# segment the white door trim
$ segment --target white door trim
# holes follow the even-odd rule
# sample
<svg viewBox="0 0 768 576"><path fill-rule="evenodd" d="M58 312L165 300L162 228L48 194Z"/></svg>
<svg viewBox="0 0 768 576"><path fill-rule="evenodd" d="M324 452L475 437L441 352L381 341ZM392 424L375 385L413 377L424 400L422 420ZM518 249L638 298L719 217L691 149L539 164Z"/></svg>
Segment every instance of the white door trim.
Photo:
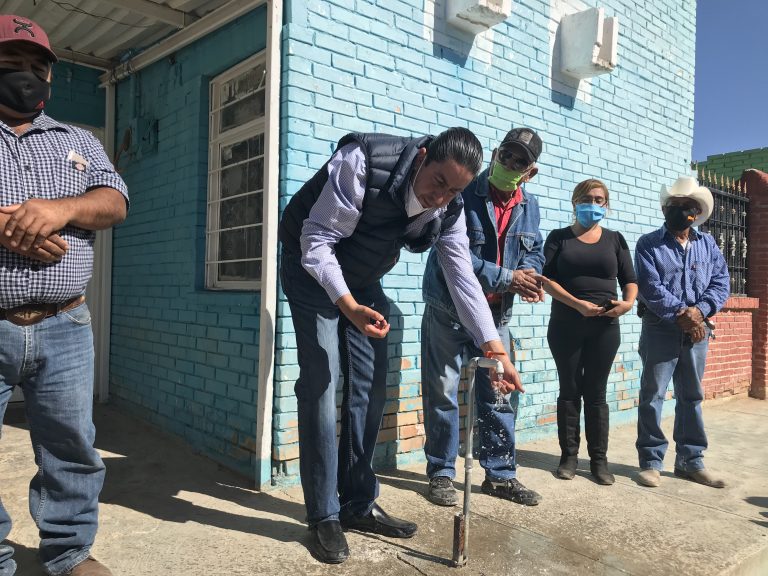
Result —
<svg viewBox="0 0 768 576"><path fill-rule="evenodd" d="M107 402L109 395L110 360L111 310L112 265L112 229L97 232L94 248L94 270L99 273L92 275L90 289L92 295L89 304L91 310L95 357L94 370L94 389L96 400L101 403ZM116 90L114 85L107 85L105 94L106 102L104 145L108 158L114 158L115 114L115 100Z"/></svg>
<svg viewBox="0 0 768 576"><path fill-rule="evenodd" d="M268 3L267 30L267 65L265 122L266 166L263 200L262 251L262 268L257 401L256 412L256 458L255 485L258 490L266 489L271 483L273 409L274 400L273 383L274 376L277 294L278 227L279 219L280 104L281 52L280 46L282 25L282 0L273 0Z"/></svg>

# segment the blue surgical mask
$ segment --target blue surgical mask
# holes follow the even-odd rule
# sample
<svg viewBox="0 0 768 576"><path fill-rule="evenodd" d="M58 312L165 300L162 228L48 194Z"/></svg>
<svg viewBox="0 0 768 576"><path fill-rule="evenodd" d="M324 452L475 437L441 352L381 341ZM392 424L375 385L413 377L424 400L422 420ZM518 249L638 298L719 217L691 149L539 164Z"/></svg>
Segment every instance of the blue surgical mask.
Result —
<svg viewBox="0 0 768 576"><path fill-rule="evenodd" d="M592 203L587 204L576 204L575 209L576 219L583 227L588 228L601 221L605 216L606 212L606 208Z"/></svg>

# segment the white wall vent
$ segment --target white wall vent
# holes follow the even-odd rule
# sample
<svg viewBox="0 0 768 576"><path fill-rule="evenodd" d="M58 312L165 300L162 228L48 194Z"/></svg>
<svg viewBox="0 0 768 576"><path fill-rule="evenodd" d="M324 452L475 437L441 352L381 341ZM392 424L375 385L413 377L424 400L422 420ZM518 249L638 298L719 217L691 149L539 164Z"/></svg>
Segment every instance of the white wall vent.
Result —
<svg viewBox="0 0 768 576"><path fill-rule="evenodd" d="M449 24L455 27L474 34L478 34L506 20L511 13L512 5L512 0L447 0L446 11L446 17Z"/></svg>
<svg viewBox="0 0 768 576"><path fill-rule="evenodd" d="M566 74L575 78L584 79L610 72L615 68L617 60L618 28L618 17L604 18L604 8L592 8L584 11L563 16L561 23L561 71Z"/></svg>

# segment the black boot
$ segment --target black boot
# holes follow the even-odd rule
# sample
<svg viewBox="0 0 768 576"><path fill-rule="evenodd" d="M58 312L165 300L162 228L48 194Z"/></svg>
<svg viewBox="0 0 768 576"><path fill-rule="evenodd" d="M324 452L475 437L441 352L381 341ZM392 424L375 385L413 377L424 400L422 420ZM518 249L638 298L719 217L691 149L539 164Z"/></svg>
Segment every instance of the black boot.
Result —
<svg viewBox="0 0 768 576"><path fill-rule="evenodd" d="M603 485L611 485L615 482L615 478L608 470L607 454L609 426L609 407L606 403L598 405L585 405L585 430L590 460L590 470L597 483Z"/></svg>
<svg viewBox="0 0 768 576"><path fill-rule="evenodd" d="M580 400L571 401L558 398L557 407L558 438L561 451L560 463L556 473L558 478L569 480L573 478L578 464L578 453L580 442L580 420L581 404Z"/></svg>

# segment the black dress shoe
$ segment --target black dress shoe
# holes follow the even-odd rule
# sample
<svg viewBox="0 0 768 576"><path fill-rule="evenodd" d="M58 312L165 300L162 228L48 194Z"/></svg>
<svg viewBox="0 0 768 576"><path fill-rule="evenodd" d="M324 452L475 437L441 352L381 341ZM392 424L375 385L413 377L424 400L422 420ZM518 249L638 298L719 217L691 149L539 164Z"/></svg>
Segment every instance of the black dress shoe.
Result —
<svg viewBox="0 0 768 576"><path fill-rule="evenodd" d="M390 516L385 512L375 503L370 512L364 516L359 516L349 515L340 517L341 524L344 529L351 529L364 532L369 532L385 536L399 538L410 538L417 532L417 524Z"/></svg>
<svg viewBox="0 0 768 576"><path fill-rule="evenodd" d="M327 520L314 525L309 528L310 534L310 543L309 548L313 555L319 560L325 563L336 564L344 562L349 556L349 550L344 533L338 520Z"/></svg>

